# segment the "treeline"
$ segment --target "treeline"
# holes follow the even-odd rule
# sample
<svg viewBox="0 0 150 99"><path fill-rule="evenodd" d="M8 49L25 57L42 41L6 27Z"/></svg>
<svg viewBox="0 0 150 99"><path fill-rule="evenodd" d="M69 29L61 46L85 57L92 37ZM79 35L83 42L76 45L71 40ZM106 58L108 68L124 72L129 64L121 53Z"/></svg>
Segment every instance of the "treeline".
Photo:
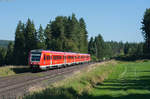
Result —
<svg viewBox="0 0 150 99"><path fill-rule="evenodd" d="M28 63L28 59L29 51L33 49L44 49L58 51L76 52L83 53L87 53L91 54L92 58L92 60L97 61L113 58L119 56L129 56L136 59L135 57L141 58L142 57L150 58L150 9L146 9L144 16L142 20L142 32L145 42L141 43L131 43L127 42L125 43L121 42L109 41L104 41L102 36L99 33L99 35L95 37L91 37L89 41L88 40L88 33L86 29L86 24L83 18L77 19L74 13L72 16L59 16L55 18L55 20L49 22L44 29L41 25L40 25L38 29L35 28L34 22L29 19L28 19L26 23L22 23L20 20L18 23L15 34L15 41L10 43L7 48L0 48L0 65L7 65L11 64L16 65L25 65Z"/></svg>
<svg viewBox="0 0 150 99"><path fill-rule="evenodd" d="M109 41L104 41L102 36L100 34L94 38L92 36L89 42L88 52L92 55L93 60L97 61L113 58L115 58L119 56L128 56L132 57L132 56L136 57L134 56L139 57L143 57L143 49L144 43L131 43L127 42L125 43L121 42Z"/></svg>
<svg viewBox="0 0 150 99"><path fill-rule="evenodd" d="M40 25L39 29L36 29L34 23L34 22L29 19L28 19L26 23L22 23L20 20L18 23L15 34L15 39L14 44L10 43L8 46L7 51L3 48L0 49L0 65L7 65L11 64L20 65L25 65L28 63L28 59L29 51L33 49L43 49L59 51L76 52L84 53L88 53L88 34L86 29L86 25L83 18L81 18L78 20L75 15L76 14L72 14L72 16L67 16L69 17L64 16L60 16L56 17L54 21L50 21L47 25L45 29Z"/></svg>

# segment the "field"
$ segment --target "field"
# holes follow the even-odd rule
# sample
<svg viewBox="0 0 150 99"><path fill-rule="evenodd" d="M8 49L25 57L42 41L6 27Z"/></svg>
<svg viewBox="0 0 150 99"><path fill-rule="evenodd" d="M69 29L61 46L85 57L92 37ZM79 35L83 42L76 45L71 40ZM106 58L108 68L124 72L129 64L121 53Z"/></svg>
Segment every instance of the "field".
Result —
<svg viewBox="0 0 150 99"><path fill-rule="evenodd" d="M37 92L32 92L31 95L25 96L24 99L50 99L48 98L57 99L93 99L139 99L143 98L144 99L148 99L150 96L150 61L141 61L129 62L115 61L111 61L101 65L92 67L87 70L82 71L78 73L74 76L63 81L54 84L48 88L42 90Z"/></svg>

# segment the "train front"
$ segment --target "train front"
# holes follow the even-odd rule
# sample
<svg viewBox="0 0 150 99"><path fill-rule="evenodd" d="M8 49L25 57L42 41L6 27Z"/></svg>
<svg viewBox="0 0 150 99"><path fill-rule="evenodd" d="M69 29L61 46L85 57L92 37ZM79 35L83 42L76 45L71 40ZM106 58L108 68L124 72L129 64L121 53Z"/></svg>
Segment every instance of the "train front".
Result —
<svg viewBox="0 0 150 99"><path fill-rule="evenodd" d="M31 50L29 56L29 65L32 70L35 70L40 69L40 63L41 55L41 51L37 50Z"/></svg>

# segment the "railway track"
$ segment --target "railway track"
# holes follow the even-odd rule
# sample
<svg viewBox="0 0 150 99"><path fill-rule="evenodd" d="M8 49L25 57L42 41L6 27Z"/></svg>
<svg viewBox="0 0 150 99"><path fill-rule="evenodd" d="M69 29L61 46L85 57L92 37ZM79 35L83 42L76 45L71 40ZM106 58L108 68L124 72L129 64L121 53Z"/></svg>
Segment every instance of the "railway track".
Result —
<svg viewBox="0 0 150 99"><path fill-rule="evenodd" d="M66 68L56 69L43 72L37 73L28 73L20 76L16 75L18 76L7 77L0 79L0 99L15 99L19 97L17 96L22 96L26 94L28 94L29 90L28 90L31 86L35 86L36 85L41 84L42 81L47 80L49 84L54 82L57 81L64 79L66 77L63 75L68 75L73 73L74 71L79 70L85 67L90 64L83 64L81 65L71 66ZM89 63L92 64L94 63Z"/></svg>

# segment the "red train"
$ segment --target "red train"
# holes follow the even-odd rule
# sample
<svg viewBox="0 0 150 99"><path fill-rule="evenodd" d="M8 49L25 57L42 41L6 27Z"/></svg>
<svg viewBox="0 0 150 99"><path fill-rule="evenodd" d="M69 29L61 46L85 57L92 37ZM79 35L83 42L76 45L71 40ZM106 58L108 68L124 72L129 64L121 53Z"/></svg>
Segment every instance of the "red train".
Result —
<svg viewBox="0 0 150 99"><path fill-rule="evenodd" d="M65 52L52 51L44 50L31 50L29 56L29 64L31 68L32 69L36 70L37 69L45 70L50 68L59 67L71 65L83 63L89 62L91 59L90 54L83 54L79 53Z"/></svg>

